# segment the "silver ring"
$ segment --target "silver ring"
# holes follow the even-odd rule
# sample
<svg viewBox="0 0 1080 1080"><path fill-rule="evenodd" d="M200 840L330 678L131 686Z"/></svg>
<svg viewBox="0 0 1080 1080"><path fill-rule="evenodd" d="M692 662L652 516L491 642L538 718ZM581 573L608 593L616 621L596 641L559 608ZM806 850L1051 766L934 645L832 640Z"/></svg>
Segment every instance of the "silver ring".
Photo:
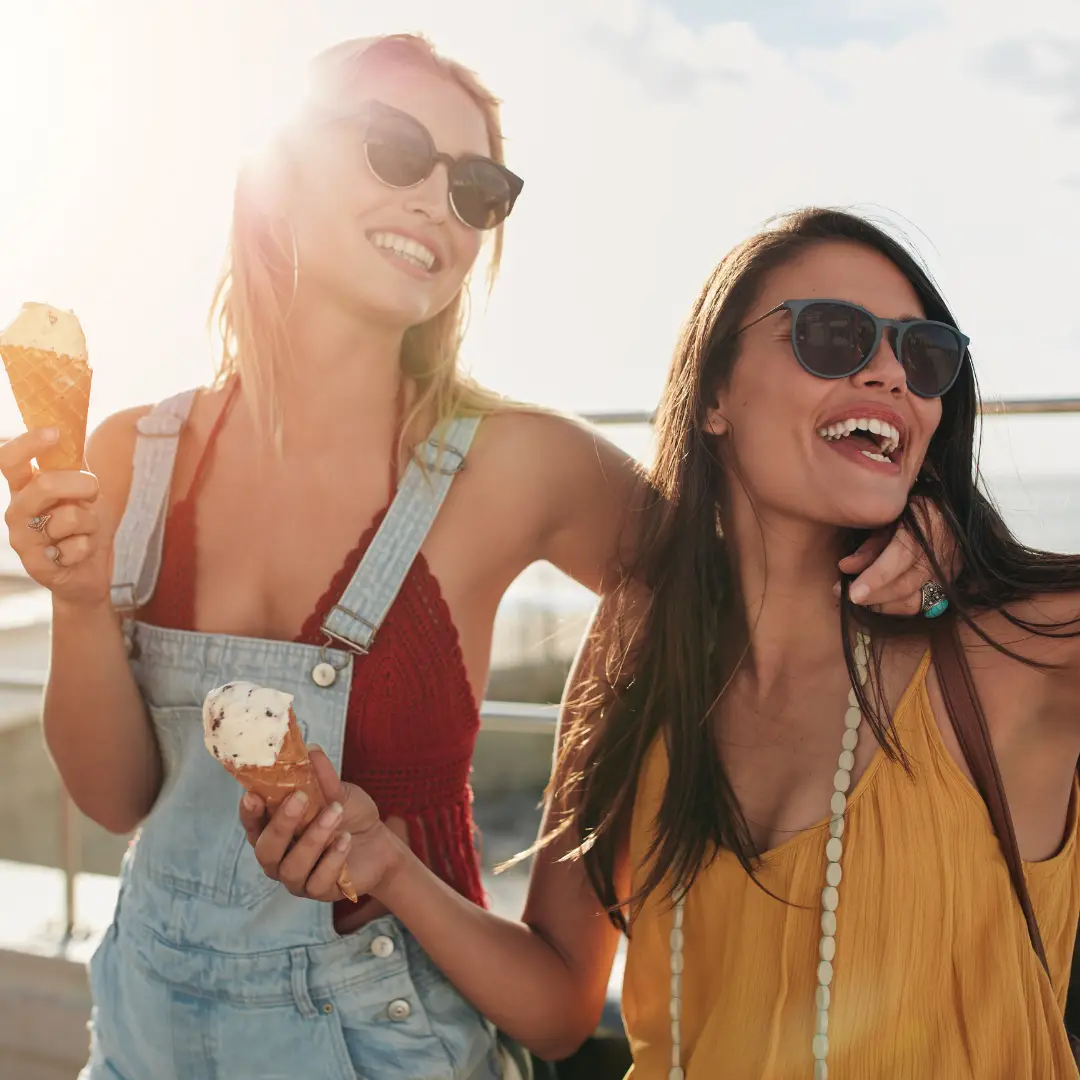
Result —
<svg viewBox="0 0 1080 1080"><path fill-rule="evenodd" d="M51 513L44 513L46 514L36 515L27 522L27 527L35 531L47 536L45 531L48 524L52 517Z"/></svg>
<svg viewBox="0 0 1080 1080"><path fill-rule="evenodd" d="M944 591L939 584L931 580L923 585L921 591L921 613L927 618L931 619L936 618L945 612L949 606L949 602Z"/></svg>

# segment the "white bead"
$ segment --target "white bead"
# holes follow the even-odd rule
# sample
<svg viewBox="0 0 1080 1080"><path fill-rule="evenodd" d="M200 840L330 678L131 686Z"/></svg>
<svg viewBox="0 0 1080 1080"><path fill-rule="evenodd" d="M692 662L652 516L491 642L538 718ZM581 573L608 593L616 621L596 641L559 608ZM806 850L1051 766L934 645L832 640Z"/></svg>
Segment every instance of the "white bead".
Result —
<svg viewBox="0 0 1080 1080"><path fill-rule="evenodd" d="M854 755L852 751L845 749L841 753L838 760L838 765L839 769L847 771L849 773L853 771L855 762Z"/></svg>
<svg viewBox="0 0 1080 1080"><path fill-rule="evenodd" d="M681 975L672 975L671 980L671 997L677 999L681 999Z"/></svg>
<svg viewBox="0 0 1080 1080"><path fill-rule="evenodd" d="M828 1011L831 1000L831 992L828 986L820 985L816 988L815 997L815 1003L819 1011Z"/></svg>
<svg viewBox="0 0 1080 1080"><path fill-rule="evenodd" d="M675 907L674 912L673 925L675 929L681 929L683 925L684 909L684 902L681 898Z"/></svg>
<svg viewBox="0 0 1080 1080"><path fill-rule="evenodd" d="M828 1054L828 1037L825 1035L816 1035L813 1040L813 1055L816 1060L825 1060Z"/></svg>
<svg viewBox="0 0 1080 1080"><path fill-rule="evenodd" d="M673 952L682 952L684 944L684 938L682 929L674 928L670 933L669 937L670 943L670 947Z"/></svg>
<svg viewBox="0 0 1080 1080"><path fill-rule="evenodd" d="M858 710L859 706L859 699L854 687L849 691L848 702L848 713L845 718L847 725L853 727L858 725L847 718L853 710ZM860 716L861 719L861 711Z"/></svg>
<svg viewBox="0 0 1080 1080"><path fill-rule="evenodd" d="M836 838L842 838L845 831L845 818L841 815L836 815L831 818L829 828L830 836Z"/></svg>
<svg viewBox="0 0 1080 1080"><path fill-rule="evenodd" d="M682 953L678 953L672 952L670 962L671 971L673 975L681 975L684 967L684 958Z"/></svg>
<svg viewBox="0 0 1080 1080"><path fill-rule="evenodd" d="M835 887L839 885L842 879L842 868L840 863L836 862L828 862L826 870L826 881L828 886Z"/></svg>
<svg viewBox="0 0 1080 1080"><path fill-rule="evenodd" d="M849 790L851 782L851 777L850 772L840 767L836 772L834 776L834 787L835 791L845 793Z"/></svg>
<svg viewBox="0 0 1080 1080"><path fill-rule="evenodd" d="M847 799L844 792L838 790L833 793L830 804L833 815L843 815L847 806Z"/></svg>
<svg viewBox="0 0 1080 1080"><path fill-rule="evenodd" d="M337 672L333 665L326 662L320 662L314 666L311 672L311 676L314 683L321 688L328 688L334 684L337 678Z"/></svg>
<svg viewBox="0 0 1080 1080"><path fill-rule="evenodd" d="M826 1060L816 1060L814 1064L814 1080L828 1080L828 1066Z"/></svg>
<svg viewBox="0 0 1080 1080"><path fill-rule="evenodd" d="M681 1018L682 1009L681 1004L681 999L677 997L673 997L670 1001L670 1015L671 1019L676 1021Z"/></svg>
<svg viewBox="0 0 1080 1080"><path fill-rule="evenodd" d="M859 733L857 728L845 727L845 731L842 740L842 744L845 751L854 751L859 742Z"/></svg>
<svg viewBox="0 0 1080 1080"><path fill-rule="evenodd" d="M823 889L822 896L822 905L824 910L830 912L834 912L838 905L838 890L832 886L827 886Z"/></svg>
<svg viewBox="0 0 1080 1080"><path fill-rule="evenodd" d="M820 941L819 946L819 953L820 959L831 963L835 957L836 947L836 941L834 936L823 936Z"/></svg>
<svg viewBox="0 0 1080 1080"><path fill-rule="evenodd" d="M671 1027L671 1035L673 1048L680 1048L680 1025L678 1020L673 1020Z"/></svg>
<svg viewBox="0 0 1080 1080"><path fill-rule="evenodd" d="M829 1015L827 1009L823 1010L819 1010L817 1014L816 1034L827 1034L828 1028L828 1019Z"/></svg>
<svg viewBox="0 0 1080 1080"><path fill-rule="evenodd" d="M821 924L823 934L830 936L835 936L837 927L837 920L834 911L822 911Z"/></svg>
<svg viewBox="0 0 1080 1080"><path fill-rule="evenodd" d="M845 726L847 729L854 730L858 729L862 722L862 713L859 707L856 705L847 709L845 713Z"/></svg>
<svg viewBox="0 0 1080 1080"><path fill-rule="evenodd" d="M684 1080L684 1073L682 1068L678 1066L673 1066L670 1070L668 1076L668 1080ZM816 1076L814 1080L819 1080Z"/></svg>
<svg viewBox="0 0 1080 1080"><path fill-rule="evenodd" d="M843 843L841 839L834 837L827 841L825 851L827 860L838 863L841 859L843 851Z"/></svg>
<svg viewBox="0 0 1080 1080"><path fill-rule="evenodd" d="M833 968L831 962L823 960L818 964L817 975L819 985L827 987L830 985L833 977Z"/></svg>
<svg viewBox="0 0 1080 1080"><path fill-rule="evenodd" d="M681 1046L676 1042L672 1047L671 1059L673 1068L678 1068L681 1064Z"/></svg>

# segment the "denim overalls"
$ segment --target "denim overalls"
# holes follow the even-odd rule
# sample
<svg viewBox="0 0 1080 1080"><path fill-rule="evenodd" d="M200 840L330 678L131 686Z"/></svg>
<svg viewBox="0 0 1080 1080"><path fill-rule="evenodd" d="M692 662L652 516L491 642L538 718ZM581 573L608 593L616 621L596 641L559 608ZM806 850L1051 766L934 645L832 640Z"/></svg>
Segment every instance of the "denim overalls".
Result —
<svg viewBox="0 0 1080 1080"><path fill-rule="evenodd" d="M157 577L177 439L193 399L191 391L162 403L139 423L131 495L115 540L113 604L123 611L132 669L150 713L164 763L164 782L157 802L123 861L115 919L90 962L92 1055L79 1080L452 1080L486 1080L511 1075L494 1028L458 993L396 919L387 915L342 938L334 930L331 904L296 898L262 874L238 820L239 785L204 748L201 705L208 690L234 679L269 685L293 694L296 717L306 739L322 746L339 769L353 664L362 661L466 454L479 421L461 418L450 424L442 453L425 443L430 474L411 462L394 501L361 564L326 623L327 647L162 629L138 622L129 615L151 596Z"/></svg>

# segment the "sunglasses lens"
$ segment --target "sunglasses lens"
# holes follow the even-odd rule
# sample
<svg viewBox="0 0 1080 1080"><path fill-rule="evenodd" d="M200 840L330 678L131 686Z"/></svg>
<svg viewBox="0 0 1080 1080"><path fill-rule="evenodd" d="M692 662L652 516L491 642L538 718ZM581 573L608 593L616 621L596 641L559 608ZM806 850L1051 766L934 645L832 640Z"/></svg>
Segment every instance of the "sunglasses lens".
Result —
<svg viewBox="0 0 1080 1080"><path fill-rule="evenodd" d="M369 127L365 139L365 151L369 167L377 179L388 186L403 188L415 186L425 180L432 170L434 155L430 140L424 128L403 119L385 119Z"/></svg>
<svg viewBox="0 0 1080 1080"><path fill-rule="evenodd" d="M808 305L800 311L795 324L795 348L801 362L813 374L828 378L843 377L854 373L873 348L876 332L874 322L858 309L840 304L824 302Z"/></svg>
<svg viewBox="0 0 1080 1080"><path fill-rule="evenodd" d="M508 216L517 193L510 178L493 162L481 159L466 159L455 164L452 170L450 182L450 198L455 211L464 223L479 230L492 229Z"/></svg>
<svg viewBox="0 0 1080 1080"><path fill-rule="evenodd" d="M960 340L952 329L946 326L933 323L918 323L907 328L903 337L901 358L906 372L909 386L915 393L927 397L939 396L952 384L963 360L963 351Z"/></svg>

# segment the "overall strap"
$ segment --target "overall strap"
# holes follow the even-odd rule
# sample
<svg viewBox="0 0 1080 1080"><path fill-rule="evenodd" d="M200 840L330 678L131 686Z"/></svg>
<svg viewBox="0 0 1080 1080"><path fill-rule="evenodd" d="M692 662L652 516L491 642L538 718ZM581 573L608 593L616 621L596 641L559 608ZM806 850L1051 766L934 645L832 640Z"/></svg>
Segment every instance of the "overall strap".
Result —
<svg viewBox="0 0 1080 1080"><path fill-rule="evenodd" d="M115 536L111 596L113 607L125 615L125 622L130 623L134 611L147 602L153 593L160 567L167 505L180 434L190 412L196 391L188 390L162 401L138 421L132 480L125 511Z"/></svg>
<svg viewBox="0 0 1080 1080"><path fill-rule="evenodd" d="M457 473L463 469L466 456L480 422L479 416L453 419L441 440L433 434L417 451L426 469L414 459L410 462L394 499L353 577L321 626L330 643L337 643L354 652L364 654L370 650L376 633L393 603L431 527Z"/></svg>

